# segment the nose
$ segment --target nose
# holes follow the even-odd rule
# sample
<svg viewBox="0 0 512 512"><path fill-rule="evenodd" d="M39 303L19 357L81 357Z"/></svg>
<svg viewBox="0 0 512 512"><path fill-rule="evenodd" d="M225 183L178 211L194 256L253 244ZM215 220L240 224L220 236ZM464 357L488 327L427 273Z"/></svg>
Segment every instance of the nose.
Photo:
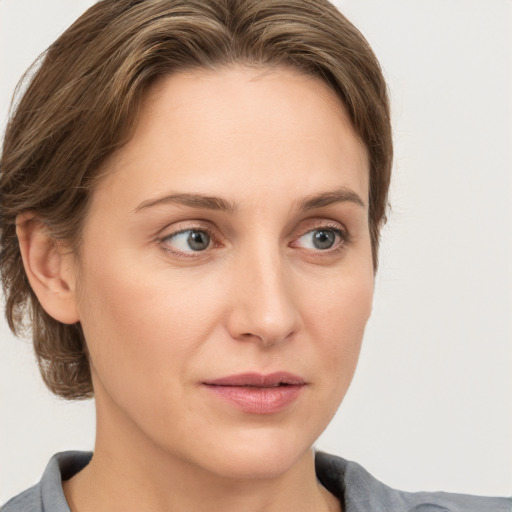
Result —
<svg viewBox="0 0 512 512"><path fill-rule="evenodd" d="M299 330L301 322L298 308L294 299L293 287L292 270L286 265L278 251L261 250L247 257L241 257L236 266L236 270L231 274L232 294L233 300L227 317L227 330L234 339L242 341L256 341L263 346L268 347L289 339Z"/></svg>

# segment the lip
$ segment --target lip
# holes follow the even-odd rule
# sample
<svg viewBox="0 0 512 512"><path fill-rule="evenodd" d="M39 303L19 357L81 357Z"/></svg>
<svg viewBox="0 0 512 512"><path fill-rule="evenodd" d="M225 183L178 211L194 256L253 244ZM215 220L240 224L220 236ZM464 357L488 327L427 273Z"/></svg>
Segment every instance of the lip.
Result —
<svg viewBox="0 0 512 512"><path fill-rule="evenodd" d="M228 376L202 382L205 388L219 398L244 412L254 414L275 414L285 409L296 401L307 384L303 378L288 372L277 372L270 374L246 373Z"/></svg>

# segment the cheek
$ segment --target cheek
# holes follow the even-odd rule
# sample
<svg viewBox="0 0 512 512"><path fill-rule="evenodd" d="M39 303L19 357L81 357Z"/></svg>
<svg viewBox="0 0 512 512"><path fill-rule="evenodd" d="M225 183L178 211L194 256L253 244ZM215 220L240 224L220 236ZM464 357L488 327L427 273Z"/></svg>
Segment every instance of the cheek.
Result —
<svg viewBox="0 0 512 512"><path fill-rule="evenodd" d="M329 281L329 285L315 290L309 286L310 307L303 307L306 312L305 324L309 326L312 342L321 356L324 373L330 377L324 381L331 384L331 390L342 397L346 391L352 379L358 360L365 328L371 312L374 286L373 271L371 268L335 276Z"/></svg>
<svg viewBox="0 0 512 512"><path fill-rule="evenodd" d="M94 368L106 385L118 386L121 392L127 385L126 376L130 375L130 381L148 382L159 378L162 386L173 377L182 376L187 370L187 365L201 349L202 342L211 329L212 320L219 316L215 310L222 302L215 294L215 288L202 281L191 279L187 275L164 270L127 255L111 253L100 261L86 264L83 273L83 288L79 302L80 317Z"/></svg>

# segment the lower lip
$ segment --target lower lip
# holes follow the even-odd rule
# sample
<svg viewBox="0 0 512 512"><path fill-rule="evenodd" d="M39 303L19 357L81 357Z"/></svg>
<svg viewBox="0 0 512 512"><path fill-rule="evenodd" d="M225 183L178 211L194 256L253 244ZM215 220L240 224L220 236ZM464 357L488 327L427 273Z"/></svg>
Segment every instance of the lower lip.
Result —
<svg viewBox="0 0 512 512"><path fill-rule="evenodd" d="M206 385L207 389L244 412L255 414L271 414L279 412L285 409L297 400L305 385L292 385L262 388L261 387L239 386Z"/></svg>

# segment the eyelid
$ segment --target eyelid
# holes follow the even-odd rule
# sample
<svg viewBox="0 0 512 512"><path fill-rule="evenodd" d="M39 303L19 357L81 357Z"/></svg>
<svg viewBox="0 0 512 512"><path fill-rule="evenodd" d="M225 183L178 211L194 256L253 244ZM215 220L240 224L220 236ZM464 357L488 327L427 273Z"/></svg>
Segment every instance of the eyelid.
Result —
<svg viewBox="0 0 512 512"><path fill-rule="evenodd" d="M172 224L161 230L159 235L157 236L156 241L164 252L180 257L187 258L195 258L204 257L212 249L220 245L219 241L220 237L213 228L203 221L178 222L177 225L172 231L168 231L168 229L176 224ZM172 249L165 241L188 231L203 231L207 233L210 238L210 246L202 251L181 251Z"/></svg>
<svg viewBox="0 0 512 512"><path fill-rule="evenodd" d="M199 219L173 223L160 230L155 240L163 251L174 256L189 259L205 258L210 254L211 250L223 246L222 237L216 228L208 221ZM312 249L295 247L311 253L325 254L333 254L345 248L352 242L352 238L347 228L341 222L328 219L317 218L315 219L307 219L303 224L302 228L298 230L299 234L291 237L290 247L294 248L293 244L300 238L313 231L322 229L335 231L341 240L333 247L326 249ZM204 250L200 251L180 251L172 249L165 241L170 238L186 231L205 231L209 236L212 244Z"/></svg>
<svg viewBox="0 0 512 512"><path fill-rule="evenodd" d="M348 237L350 236L347 228L340 222L329 219L316 218L318 219L311 219L305 222L305 227L301 227L298 237L302 236L312 231L324 229L328 229L340 232L345 236Z"/></svg>
<svg viewBox="0 0 512 512"><path fill-rule="evenodd" d="M291 245L293 248L293 243L307 234L321 229L333 231L341 238L340 242L334 247L327 249L309 249L303 248L304 250L326 254L340 249L347 246L352 242L352 238L349 232L344 225L336 221L316 219L311 221L306 228L301 230L299 235L293 238Z"/></svg>

